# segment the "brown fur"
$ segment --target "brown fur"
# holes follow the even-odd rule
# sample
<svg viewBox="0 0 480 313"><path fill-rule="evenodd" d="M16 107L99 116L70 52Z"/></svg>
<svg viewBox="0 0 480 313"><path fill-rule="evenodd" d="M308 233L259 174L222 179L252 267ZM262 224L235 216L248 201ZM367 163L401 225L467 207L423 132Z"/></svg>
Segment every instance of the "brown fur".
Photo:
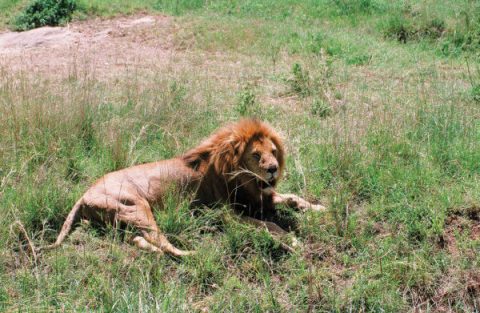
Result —
<svg viewBox="0 0 480 313"><path fill-rule="evenodd" d="M182 251L173 246L161 232L154 219L152 207L162 207L165 194L174 188L182 193L189 193L194 195L193 205L204 205L211 206L221 203L227 204L247 215L263 216L263 212L273 211L275 204L282 203L302 209L324 210L321 205L313 205L294 195L282 195L275 192L274 188L282 173L285 165L283 144L279 136L265 123L251 119L245 119L227 126L217 131L195 148L176 158L131 167L107 174L95 182L77 202L69 214L55 243L43 249L49 249L59 246L71 230L73 225L80 217L114 223L119 222L135 226L142 234L133 240L138 247L145 250L161 253L166 252L176 256L187 255L191 251ZM251 217L249 223L260 222L259 226L266 225ZM272 226L268 229L276 229Z"/></svg>

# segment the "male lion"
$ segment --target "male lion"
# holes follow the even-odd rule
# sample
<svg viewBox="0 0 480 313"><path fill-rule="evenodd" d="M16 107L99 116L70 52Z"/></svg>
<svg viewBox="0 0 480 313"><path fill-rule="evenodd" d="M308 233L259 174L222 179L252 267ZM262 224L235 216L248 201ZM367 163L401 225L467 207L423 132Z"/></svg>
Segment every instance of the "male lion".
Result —
<svg viewBox="0 0 480 313"><path fill-rule="evenodd" d="M193 252L178 249L172 245L157 226L151 207L162 207L165 194L173 188L194 195L192 205L202 205L211 206L221 203L229 204L232 208L240 212L243 219L250 223L263 226L273 233L286 233L280 227L271 222L258 220L254 217L263 217L274 211L275 204L283 204L300 209L324 210L324 206L312 204L297 196L276 193L274 189L284 169L284 147L279 137L266 123L253 119L245 119L220 129L195 148L176 158L138 165L107 174L95 182L76 203L67 217L55 243L42 249L49 249L58 247L71 230L73 225L82 217L103 222L128 224L138 229L141 236L137 236L133 240L137 247L149 251L161 253L166 252L176 256L188 255Z"/></svg>

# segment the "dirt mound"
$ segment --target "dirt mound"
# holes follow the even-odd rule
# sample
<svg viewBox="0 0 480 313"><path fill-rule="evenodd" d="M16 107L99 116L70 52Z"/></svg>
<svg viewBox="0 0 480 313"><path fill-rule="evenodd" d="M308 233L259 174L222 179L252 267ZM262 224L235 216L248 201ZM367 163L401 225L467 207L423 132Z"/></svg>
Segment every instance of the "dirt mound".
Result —
<svg viewBox="0 0 480 313"><path fill-rule="evenodd" d="M106 20L97 19L69 24L65 27L44 27L24 32L9 32L0 34L0 66L12 71L22 70L28 72L54 73L56 78L71 75L72 68L93 68L98 78L106 75L111 76L118 72L119 68L124 69L129 66L147 68L162 66L172 53L172 35L175 27L171 18L164 16L137 15Z"/></svg>

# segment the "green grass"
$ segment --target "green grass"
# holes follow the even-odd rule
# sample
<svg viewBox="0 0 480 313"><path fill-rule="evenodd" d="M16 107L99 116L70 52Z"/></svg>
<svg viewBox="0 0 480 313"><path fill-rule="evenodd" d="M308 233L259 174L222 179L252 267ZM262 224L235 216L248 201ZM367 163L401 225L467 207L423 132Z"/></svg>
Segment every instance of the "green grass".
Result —
<svg viewBox="0 0 480 313"><path fill-rule="evenodd" d="M136 311L195 312L206 310L213 312L325 312L478 311L480 306L480 236L478 232L480 211L480 124L478 55L471 48L477 33L473 21L467 28L460 17L467 13L476 18L475 3L470 1L265 1L81 1L78 17L112 16L143 11L174 15L175 27L171 45L179 52L175 65L158 72L147 71L119 72L110 81L75 72L67 79L11 71L6 67L0 69L0 140L0 311L36 312L49 310L115 312ZM220 125L244 116L257 116L269 122L284 136L288 149L287 174L278 189L324 202L329 212L300 214L281 207L279 213L286 226L291 224L302 245L295 253L286 253L269 234L239 223L227 207L190 212L186 199L167 198L166 209L155 214L160 227L177 247L198 250L198 256L180 259L143 253L130 245L131 230L104 229L81 225L60 248L42 255L36 263L28 254L24 237L9 225L19 219L36 245L52 242L72 205L93 181L107 172L130 165L176 156L197 144ZM24 2L0 2L2 25L23 6ZM433 17L445 22L445 31L439 38L422 31ZM413 30L405 43L385 32L403 23Z"/></svg>
<svg viewBox="0 0 480 313"><path fill-rule="evenodd" d="M0 28L4 28L10 20L11 21L19 12L21 7L24 5L25 1L19 0L3 0L1 1L0 2Z"/></svg>

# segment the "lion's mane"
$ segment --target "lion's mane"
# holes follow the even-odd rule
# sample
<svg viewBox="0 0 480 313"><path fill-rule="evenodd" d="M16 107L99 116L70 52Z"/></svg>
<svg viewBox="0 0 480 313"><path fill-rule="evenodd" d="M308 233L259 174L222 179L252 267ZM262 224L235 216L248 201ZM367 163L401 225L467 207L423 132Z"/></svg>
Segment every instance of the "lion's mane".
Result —
<svg viewBox="0 0 480 313"><path fill-rule="evenodd" d="M245 150L250 142L266 138L270 139L277 148L277 158L280 176L283 171L285 164L285 152L283 143L279 135L267 124L255 119L244 119L238 122L230 124L218 130L196 147L185 153L182 158L187 165L201 173L203 177L197 192L197 202L208 205L224 202L228 203L235 208L241 208L268 207L270 201L254 183L242 185L239 180L241 175L235 175L244 168L242 163Z"/></svg>

